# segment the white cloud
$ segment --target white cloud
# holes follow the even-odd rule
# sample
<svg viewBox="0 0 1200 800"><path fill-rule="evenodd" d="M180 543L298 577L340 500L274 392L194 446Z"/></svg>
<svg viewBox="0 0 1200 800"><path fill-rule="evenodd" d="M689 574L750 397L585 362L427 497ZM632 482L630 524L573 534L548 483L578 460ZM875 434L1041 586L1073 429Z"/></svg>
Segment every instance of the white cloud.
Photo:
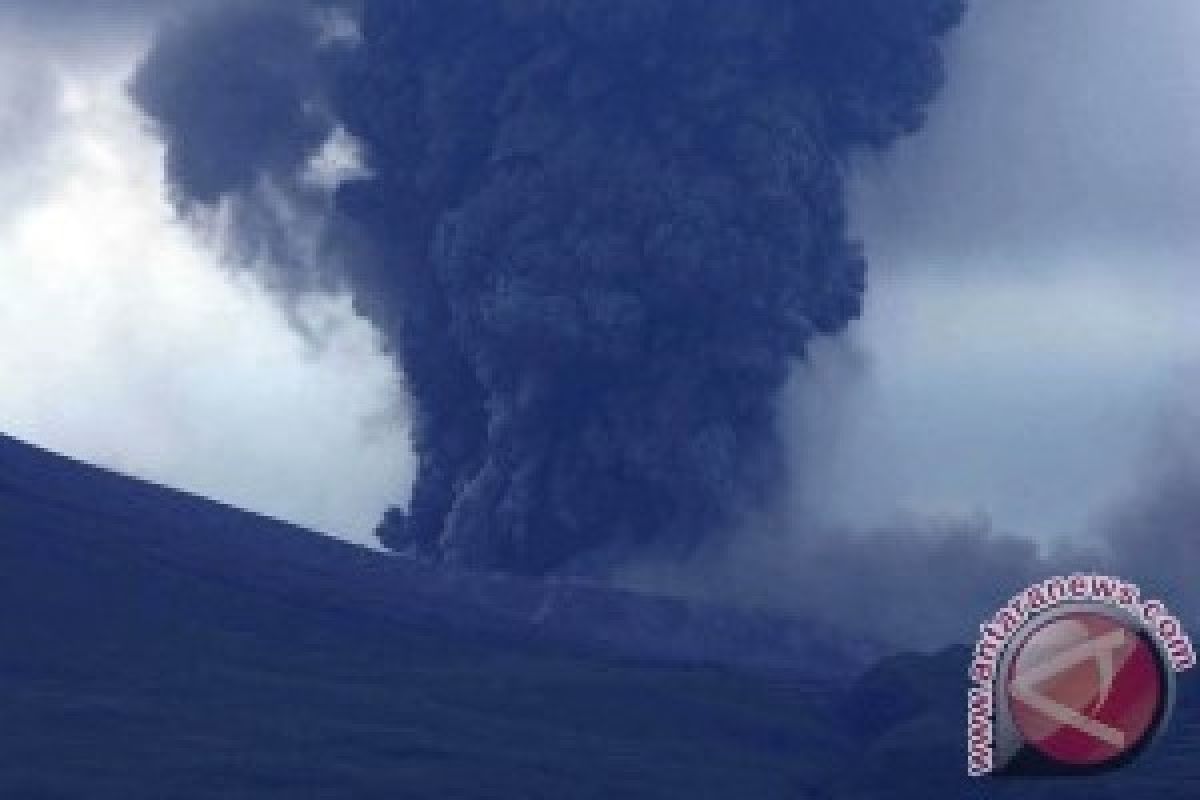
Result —
<svg viewBox="0 0 1200 800"><path fill-rule="evenodd" d="M166 197L161 148L123 94L122 81L134 61L131 56L102 69L97 65L47 61L53 91L38 136L5 122L0 138L27 146L21 159L0 161L0 186L17 173L25 182L0 211L0 430L87 460L365 542L384 507L403 497L412 470L399 379L371 326L354 315L347 296L300 297L294 309L309 333L301 335L275 299L248 274L221 262L223 247L178 220ZM0 98L28 90L23 74L0 76Z"/></svg>

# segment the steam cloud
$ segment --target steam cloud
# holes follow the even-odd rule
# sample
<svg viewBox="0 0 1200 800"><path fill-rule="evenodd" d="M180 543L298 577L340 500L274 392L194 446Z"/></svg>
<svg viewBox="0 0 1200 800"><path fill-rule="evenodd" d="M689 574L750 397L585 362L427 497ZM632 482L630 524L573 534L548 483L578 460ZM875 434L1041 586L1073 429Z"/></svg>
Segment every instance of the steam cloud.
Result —
<svg viewBox="0 0 1200 800"><path fill-rule="evenodd" d="M430 3L366 1L355 47L332 47L315 22L329 7L236 6L198 18L162 37L135 82L135 95L166 136L172 180L182 205L212 205L225 195L252 195L266 182L294 188L310 154L340 124L365 144L373 179L344 183L336 190L337 247L358 306L385 332L410 382L419 470L409 508L388 514L379 535L388 546L455 563L537 573L633 547L642 552L687 552L733 523L740 511L768 500L784 466L772 408L792 362L818 333L837 333L860 312L866 264L847 232L842 180L846 158L858 148L880 148L917 128L943 77L939 39L961 17L961 0L752 0L734 5L703 0L452 0Z"/></svg>

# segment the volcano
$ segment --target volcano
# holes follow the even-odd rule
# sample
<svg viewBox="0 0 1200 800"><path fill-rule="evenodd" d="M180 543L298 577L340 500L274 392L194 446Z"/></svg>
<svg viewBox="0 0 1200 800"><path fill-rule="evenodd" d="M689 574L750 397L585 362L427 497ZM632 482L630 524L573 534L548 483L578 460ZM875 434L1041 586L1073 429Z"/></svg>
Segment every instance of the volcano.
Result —
<svg viewBox="0 0 1200 800"><path fill-rule="evenodd" d="M342 543L272 520L74 462L7 438L0 438L0 602L0 796L7 798L293 798L298 797L621 798L897 798L960 797L975 788L963 774L962 709L967 651L890 656L869 667L875 649L810 623L575 583L443 570ZM1187 683L1167 737L1133 772L1054 788L1056 797L1094 797L1107 790L1166 798L1197 796L1200 699ZM987 787L989 796L1040 797L1034 786Z"/></svg>

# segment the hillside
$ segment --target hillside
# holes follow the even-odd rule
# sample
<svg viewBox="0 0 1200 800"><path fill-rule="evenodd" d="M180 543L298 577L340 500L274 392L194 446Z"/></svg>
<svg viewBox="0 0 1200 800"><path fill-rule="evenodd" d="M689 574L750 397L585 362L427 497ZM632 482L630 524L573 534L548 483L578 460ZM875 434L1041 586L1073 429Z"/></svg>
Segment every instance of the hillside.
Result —
<svg viewBox="0 0 1200 800"><path fill-rule="evenodd" d="M1170 734L1137 769L1114 778L1071 784L983 784L962 778L962 652L888 657L852 683L865 650L795 622L570 584L554 586L493 576L439 574L410 562L341 544L276 522L74 463L0 438L0 690L0 798L739 798L1124 797L1195 798L1200 702L1186 680Z"/></svg>
<svg viewBox="0 0 1200 800"><path fill-rule="evenodd" d="M8 440L0 442L0 604L8 611L0 635L0 798L263 797L734 797L749 789L759 796L788 796L819 780L843 742L832 740L796 759L799 742L814 740L829 711L828 695L797 679L753 680L717 668L617 659L629 641L603 645L604 628L637 611L615 605L590 633L562 634L568 623L582 627L603 598L558 589L562 603L548 603L543 589L497 578L440 582L398 559L353 548L258 517L69 462ZM648 599L641 605L665 618L642 625L682 631L677 649L686 649L689 616L683 607Z"/></svg>

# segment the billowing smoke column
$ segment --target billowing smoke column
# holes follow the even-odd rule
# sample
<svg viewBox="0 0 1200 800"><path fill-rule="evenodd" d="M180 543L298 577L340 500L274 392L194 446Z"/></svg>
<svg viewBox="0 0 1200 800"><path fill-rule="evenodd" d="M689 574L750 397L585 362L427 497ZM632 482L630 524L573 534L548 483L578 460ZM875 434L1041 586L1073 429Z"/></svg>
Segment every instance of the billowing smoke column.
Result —
<svg viewBox="0 0 1200 800"><path fill-rule="evenodd" d="M815 334L839 331L859 313L866 265L847 233L842 186L843 160L854 148L881 147L921 126L923 110L943 81L939 39L961 17L961 0L445 0L434 2L367 1L362 9L360 43L331 55L289 40L293 10L226 13L164 37L143 68L134 92L167 134L173 178L182 197L207 202L267 175L299 169L298 152L311 146L314 108L365 142L374 179L343 185L335 196L346 277L362 309L388 336L410 383L419 471L409 508L390 513L379 530L386 545L455 563L537 573L626 551L684 552L730 523L739 510L767 500L782 467L772 405L792 362ZM304 77L310 62L325 66L319 88ZM280 16L278 32L263 20Z"/></svg>

